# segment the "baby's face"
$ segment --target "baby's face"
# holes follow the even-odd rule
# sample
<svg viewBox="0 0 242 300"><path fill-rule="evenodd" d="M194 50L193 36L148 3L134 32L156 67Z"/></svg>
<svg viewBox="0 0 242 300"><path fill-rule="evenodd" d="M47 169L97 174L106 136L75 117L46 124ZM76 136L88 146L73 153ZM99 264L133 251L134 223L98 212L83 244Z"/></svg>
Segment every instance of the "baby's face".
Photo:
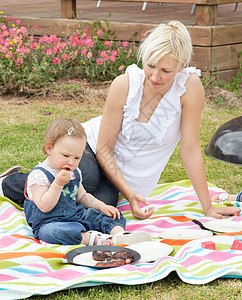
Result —
<svg viewBox="0 0 242 300"><path fill-rule="evenodd" d="M57 142L56 142L54 146L47 146L46 153L47 151L48 156L47 160L51 167L57 170L65 169L70 171L74 171L78 166L84 151L86 143L86 141L87 140L76 137L69 136L65 136L62 138Z"/></svg>

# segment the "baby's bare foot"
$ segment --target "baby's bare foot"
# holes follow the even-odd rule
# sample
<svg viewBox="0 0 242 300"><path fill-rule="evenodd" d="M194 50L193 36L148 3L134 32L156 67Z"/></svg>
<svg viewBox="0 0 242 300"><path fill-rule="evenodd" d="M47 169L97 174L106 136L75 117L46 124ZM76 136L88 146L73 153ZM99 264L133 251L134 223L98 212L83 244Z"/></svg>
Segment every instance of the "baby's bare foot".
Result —
<svg viewBox="0 0 242 300"><path fill-rule="evenodd" d="M212 202L221 203L222 203L226 201L230 201L228 202L235 201L236 201L236 195L228 195L227 193L223 193L218 195L213 195L211 198Z"/></svg>
<svg viewBox="0 0 242 300"><path fill-rule="evenodd" d="M108 239L104 241L102 245L110 245L110 246L114 244L115 243L111 240L113 239Z"/></svg>
<svg viewBox="0 0 242 300"><path fill-rule="evenodd" d="M104 240L102 236L99 235L95 238L94 245L113 245L114 243L112 239L110 238L108 238Z"/></svg>

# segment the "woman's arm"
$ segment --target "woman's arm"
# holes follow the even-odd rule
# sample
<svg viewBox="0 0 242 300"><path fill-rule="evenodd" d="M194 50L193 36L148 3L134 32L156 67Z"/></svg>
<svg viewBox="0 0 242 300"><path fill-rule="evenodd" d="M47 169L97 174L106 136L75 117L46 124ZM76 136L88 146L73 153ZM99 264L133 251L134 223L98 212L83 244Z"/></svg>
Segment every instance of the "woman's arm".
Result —
<svg viewBox="0 0 242 300"><path fill-rule="evenodd" d="M237 208L227 207L213 207L209 195L203 160L200 147L199 136L200 119L205 97L203 87L199 77L195 74L191 74L187 80L186 85L186 91L181 98L182 111L181 132L181 138L180 151L184 166L188 176L197 194L203 208L205 215L217 218L223 218L223 215L239 215L240 210Z"/></svg>
<svg viewBox="0 0 242 300"><path fill-rule="evenodd" d="M116 187L129 202L134 217L144 219L149 217L153 213L153 209L149 209L143 212L140 208L140 201L148 206L149 202L131 189L124 177L114 158L113 153L116 142L121 129L121 127L123 116L123 108L126 103L129 87L129 79L128 74L124 74L117 77L113 82L110 87L105 106L100 128L96 150L96 157L101 167L107 176Z"/></svg>

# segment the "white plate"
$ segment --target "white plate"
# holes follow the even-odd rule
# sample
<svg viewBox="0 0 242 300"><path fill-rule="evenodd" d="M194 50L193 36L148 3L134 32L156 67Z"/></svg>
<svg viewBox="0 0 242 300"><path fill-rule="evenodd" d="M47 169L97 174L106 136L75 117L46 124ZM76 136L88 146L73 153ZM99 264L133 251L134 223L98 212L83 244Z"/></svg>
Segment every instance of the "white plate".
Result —
<svg viewBox="0 0 242 300"><path fill-rule="evenodd" d="M132 253L133 258L133 262L129 264L133 264L136 262L140 260L140 254L132 249L130 251L129 247L125 248L123 247L104 245L95 245L93 246L84 246L71 250L70 251L66 253L65 257L68 262L77 265L92 267L99 269L110 268L114 267L112 266L96 266L97 262L92 258L92 254L94 250L108 251L108 250L112 252L113 253L127 249Z"/></svg>
<svg viewBox="0 0 242 300"><path fill-rule="evenodd" d="M160 237L166 239L196 239L213 236L213 233L207 230L203 230L197 229L199 230L191 229L173 228L172 229L168 229L160 233Z"/></svg>
<svg viewBox="0 0 242 300"><path fill-rule="evenodd" d="M128 248L133 250L137 252L141 255L140 261L146 262L153 261L154 261L159 258L169 255L173 250L174 249L170 246L166 244L156 241L145 241L147 242L143 242L134 244L128 246Z"/></svg>
<svg viewBox="0 0 242 300"><path fill-rule="evenodd" d="M205 223L204 224L205 227L211 230L218 232L228 233L233 232L237 232L242 231L242 221L233 221L229 219L214 219L216 220L209 221Z"/></svg>

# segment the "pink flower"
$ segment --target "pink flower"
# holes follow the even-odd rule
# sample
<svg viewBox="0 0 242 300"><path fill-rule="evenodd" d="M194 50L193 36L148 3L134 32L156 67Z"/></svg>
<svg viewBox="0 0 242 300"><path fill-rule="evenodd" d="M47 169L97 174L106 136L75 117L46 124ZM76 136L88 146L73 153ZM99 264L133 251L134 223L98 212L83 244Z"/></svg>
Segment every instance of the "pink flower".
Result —
<svg viewBox="0 0 242 300"><path fill-rule="evenodd" d="M120 71L124 69L124 65L120 65L122 66L119 66L118 70Z"/></svg>
<svg viewBox="0 0 242 300"><path fill-rule="evenodd" d="M8 51L7 54L8 57L12 57L13 59L13 56L12 51Z"/></svg>
<svg viewBox="0 0 242 300"><path fill-rule="evenodd" d="M15 39L16 43L19 43L21 41L21 37L16 36Z"/></svg>
<svg viewBox="0 0 242 300"><path fill-rule="evenodd" d="M110 61L115 62L116 58L115 56L110 56L109 60L110 58Z"/></svg>
<svg viewBox="0 0 242 300"><path fill-rule="evenodd" d="M52 62L55 64L59 64L60 59L57 57L55 57Z"/></svg>
<svg viewBox="0 0 242 300"><path fill-rule="evenodd" d="M52 52L53 53L60 53L61 51L59 47L57 46L55 46Z"/></svg>
<svg viewBox="0 0 242 300"><path fill-rule="evenodd" d="M88 33L88 29L86 27L85 29L84 27L83 32L87 34Z"/></svg>
<svg viewBox="0 0 242 300"><path fill-rule="evenodd" d="M65 54L63 54L62 57L63 60L67 60L68 58L69 57Z"/></svg>
<svg viewBox="0 0 242 300"><path fill-rule="evenodd" d="M21 22L20 18L19 20L18 18L16 21L16 25L17 23L19 25Z"/></svg>
<svg viewBox="0 0 242 300"><path fill-rule="evenodd" d="M9 33L6 29L4 32L3 30L3 38L5 35L5 37L9 35Z"/></svg>
<svg viewBox="0 0 242 300"><path fill-rule="evenodd" d="M7 49L7 47L3 46L2 45L1 51L2 53L6 53Z"/></svg>
<svg viewBox="0 0 242 300"><path fill-rule="evenodd" d="M77 25L77 23L73 23L75 24L72 26L76 27Z"/></svg>
<svg viewBox="0 0 242 300"><path fill-rule="evenodd" d="M22 25L21 30L23 34L27 33L27 28L23 26Z"/></svg>
<svg viewBox="0 0 242 300"><path fill-rule="evenodd" d="M29 54L30 52L30 50L26 47L22 47L22 53L26 53Z"/></svg>
<svg viewBox="0 0 242 300"><path fill-rule="evenodd" d="M128 41L124 41L123 43L123 47L128 47Z"/></svg>
<svg viewBox="0 0 242 300"><path fill-rule="evenodd" d="M118 54L116 50L115 49L112 53L112 55L117 56Z"/></svg>
<svg viewBox="0 0 242 300"><path fill-rule="evenodd" d="M38 43L34 42L33 41L30 45L31 50L32 49L36 49L38 47Z"/></svg>
<svg viewBox="0 0 242 300"><path fill-rule="evenodd" d="M87 45L90 47L93 47L94 43L92 39L88 39L87 41Z"/></svg>
<svg viewBox="0 0 242 300"><path fill-rule="evenodd" d="M142 38L143 37L146 37L148 35L145 33L141 33Z"/></svg>
<svg viewBox="0 0 242 300"><path fill-rule="evenodd" d="M6 48L7 47L11 46L10 42L11 40L10 39L6 39L4 45L5 43Z"/></svg>
<svg viewBox="0 0 242 300"><path fill-rule="evenodd" d="M92 52L88 52L87 57L87 58L91 58L93 56Z"/></svg>
<svg viewBox="0 0 242 300"><path fill-rule="evenodd" d="M6 30L7 28L7 27L4 23L1 27L2 30Z"/></svg>
<svg viewBox="0 0 242 300"><path fill-rule="evenodd" d="M9 21L15 21L15 18L14 17L10 17L6 19Z"/></svg>
<svg viewBox="0 0 242 300"><path fill-rule="evenodd" d="M51 48L48 48L46 52L47 54L48 55L52 55L53 51Z"/></svg>
<svg viewBox="0 0 242 300"><path fill-rule="evenodd" d="M103 63L103 59L101 58L99 58L96 60L97 64L98 65L102 65Z"/></svg>
<svg viewBox="0 0 242 300"><path fill-rule="evenodd" d="M100 36L103 34L102 30L98 29L100 30L97 30L97 35Z"/></svg>
<svg viewBox="0 0 242 300"><path fill-rule="evenodd" d="M39 26L37 25L33 25L34 30L35 29L39 29Z"/></svg>
<svg viewBox="0 0 242 300"><path fill-rule="evenodd" d="M39 43L41 43L41 44L47 41L48 38L45 34L44 36L39 38Z"/></svg>
<svg viewBox="0 0 242 300"><path fill-rule="evenodd" d="M16 64L17 65L23 64L23 59L21 58L19 58Z"/></svg>
<svg viewBox="0 0 242 300"><path fill-rule="evenodd" d="M86 55L87 51L86 49L82 49L81 52L82 55Z"/></svg>
<svg viewBox="0 0 242 300"><path fill-rule="evenodd" d="M100 52L100 56L104 58L106 55L106 51L101 50L103 51Z"/></svg>
<svg viewBox="0 0 242 300"><path fill-rule="evenodd" d="M107 47L111 46L111 41L106 41L105 40L104 45Z"/></svg>
<svg viewBox="0 0 242 300"><path fill-rule="evenodd" d="M86 45L86 40L85 39L81 39L79 42L79 44L83 46Z"/></svg>
<svg viewBox="0 0 242 300"><path fill-rule="evenodd" d="M37 71L37 68L36 67L32 67L33 70L36 71Z"/></svg>

